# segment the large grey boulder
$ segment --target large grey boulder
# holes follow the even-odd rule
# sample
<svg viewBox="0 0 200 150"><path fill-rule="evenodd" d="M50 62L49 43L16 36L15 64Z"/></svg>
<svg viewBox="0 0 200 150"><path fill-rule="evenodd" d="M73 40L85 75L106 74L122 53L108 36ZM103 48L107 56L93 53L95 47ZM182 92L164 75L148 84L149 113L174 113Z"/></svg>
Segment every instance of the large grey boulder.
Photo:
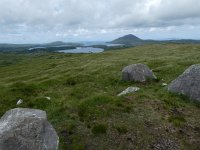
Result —
<svg viewBox="0 0 200 150"><path fill-rule="evenodd" d="M59 139L54 129L51 124L47 121L46 112L40 110L32 109L21 108L18 108L7 111L0 120L0 150L56 150L58 149Z"/></svg>
<svg viewBox="0 0 200 150"><path fill-rule="evenodd" d="M175 93L182 94L190 98L191 99L195 100L200 101L200 64L196 64L191 66L182 74L176 79L170 83L169 87L168 85L168 90Z"/></svg>
<svg viewBox="0 0 200 150"><path fill-rule="evenodd" d="M129 81L144 82L149 79L156 79L156 77L150 69L149 67L143 64L134 64L130 65L126 67L122 70L122 79L125 81Z"/></svg>

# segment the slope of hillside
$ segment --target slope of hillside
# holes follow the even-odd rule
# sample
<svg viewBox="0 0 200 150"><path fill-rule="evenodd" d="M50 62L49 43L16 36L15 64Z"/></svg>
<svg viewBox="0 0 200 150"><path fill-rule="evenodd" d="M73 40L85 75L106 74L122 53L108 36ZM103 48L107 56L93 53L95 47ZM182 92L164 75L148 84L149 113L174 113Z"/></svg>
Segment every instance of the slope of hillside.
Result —
<svg viewBox="0 0 200 150"><path fill-rule="evenodd" d="M144 41L141 39L131 34L127 35L126 35L122 37L121 37L110 42L110 43L117 44L131 45L143 43Z"/></svg>
<svg viewBox="0 0 200 150"><path fill-rule="evenodd" d="M112 150L121 149L135 149L142 150L156 149L162 147L169 149L195 150L199 148L200 136L200 105L195 103L184 97L167 92L166 87L161 86L163 82L169 83L173 80L192 64L200 63L200 45L163 44L149 45L121 50L109 51L97 54L66 54L60 53L32 54L12 54L0 53L0 117L8 110L16 107L24 107L41 109L46 111L49 120L55 128L60 138L60 149L85 149L89 150L98 149ZM152 69L159 80L146 83L123 82L121 79L121 71L123 67L136 63L142 63L146 64ZM127 95L123 97L117 97L118 94L129 86L136 86L142 89L136 93ZM24 101L20 106L15 105L20 98ZM45 98L50 96L50 99Z"/></svg>

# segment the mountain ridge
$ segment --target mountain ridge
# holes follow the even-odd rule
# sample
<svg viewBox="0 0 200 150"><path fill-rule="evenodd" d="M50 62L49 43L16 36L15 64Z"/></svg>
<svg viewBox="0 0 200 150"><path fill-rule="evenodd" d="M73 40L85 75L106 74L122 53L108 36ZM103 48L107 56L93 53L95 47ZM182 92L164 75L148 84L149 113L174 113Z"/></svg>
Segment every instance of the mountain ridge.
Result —
<svg viewBox="0 0 200 150"><path fill-rule="evenodd" d="M128 45L134 43L139 43L143 42L143 40L132 34L128 34L128 35L123 36L116 39L110 42L113 44L121 44Z"/></svg>
<svg viewBox="0 0 200 150"><path fill-rule="evenodd" d="M128 34L128 35L123 36L116 39L108 43L117 44L121 44L131 46L135 46L147 44L152 44L167 43L173 43L188 44L200 44L200 40L186 39L167 40L151 40L153 39L144 40L132 34Z"/></svg>

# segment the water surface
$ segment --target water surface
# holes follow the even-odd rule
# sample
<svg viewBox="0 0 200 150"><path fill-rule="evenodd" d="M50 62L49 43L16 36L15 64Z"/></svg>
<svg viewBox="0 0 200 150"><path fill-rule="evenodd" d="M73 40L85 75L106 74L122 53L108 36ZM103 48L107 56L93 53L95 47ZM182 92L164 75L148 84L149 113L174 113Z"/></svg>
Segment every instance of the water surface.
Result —
<svg viewBox="0 0 200 150"><path fill-rule="evenodd" d="M76 49L62 50L61 50L57 52L71 53L99 53L104 51L104 49L100 48L86 47L77 47Z"/></svg>

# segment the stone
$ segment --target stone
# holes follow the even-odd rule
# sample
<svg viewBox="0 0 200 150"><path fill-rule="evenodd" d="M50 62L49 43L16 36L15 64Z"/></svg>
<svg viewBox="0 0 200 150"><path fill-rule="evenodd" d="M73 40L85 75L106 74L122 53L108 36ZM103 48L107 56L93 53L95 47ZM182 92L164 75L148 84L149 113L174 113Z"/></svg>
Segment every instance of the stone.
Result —
<svg viewBox="0 0 200 150"><path fill-rule="evenodd" d="M0 120L0 150L56 150L58 149L59 139L56 132L50 123L47 121L46 112L41 110L24 108L17 108L10 110L5 113Z"/></svg>
<svg viewBox="0 0 200 150"><path fill-rule="evenodd" d="M185 70L183 74L182 74L176 79L171 82L168 87L168 90L171 92L179 94L184 95L190 98L190 99L200 101L200 64L190 66L188 69Z"/></svg>
<svg viewBox="0 0 200 150"><path fill-rule="evenodd" d="M133 93L140 90L140 88L136 87L129 87L123 91L119 94L117 95L120 96L125 95L131 93Z"/></svg>
<svg viewBox="0 0 200 150"><path fill-rule="evenodd" d="M23 103L23 101L24 100L20 99L18 100L16 105L19 105Z"/></svg>
<svg viewBox="0 0 200 150"><path fill-rule="evenodd" d="M165 86L167 86L167 83L162 83L163 88Z"/></svg>
<svg viewBox="0 0 200 150"><path fill-rule="evenodd" d="M50 100L51 100L51 97L44 97L45 99Z"/></svg>
<svg viewBox="0 0 200 150"><path fill-rule="evenodd" d="M146 81L149 79L157 79L153 72L151 71L149 67L143 64L134 64L130 65L126 67L122 70L122 80L127 81L145 82Z"/></svg>

